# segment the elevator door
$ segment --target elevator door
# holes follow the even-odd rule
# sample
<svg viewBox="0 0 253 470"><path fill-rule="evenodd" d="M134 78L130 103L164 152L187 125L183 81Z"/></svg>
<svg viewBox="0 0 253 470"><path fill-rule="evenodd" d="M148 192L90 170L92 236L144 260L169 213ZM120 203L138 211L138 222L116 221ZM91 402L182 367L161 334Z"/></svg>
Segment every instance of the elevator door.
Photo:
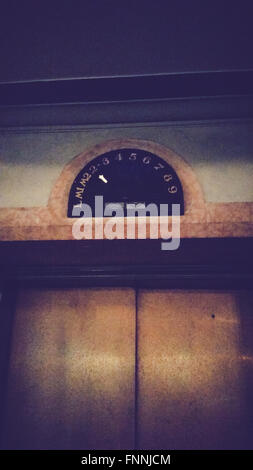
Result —
<svg viewBox="0 0 253 470"><path fill-rule="evenodd" d="M168 291L149 291L141 290L138 296L138 428L138 447L142 449L228 449L253 448L253 308L252 295L246 292Z"/></svg>
<svg viewBox="0 0 253 470"><path fill-rule="evenodd" d="M252 405L253 385L253 308L252 295L246 292L145 290L112 289L27 289L19 292L13 331L4 432L4 448L21 449L205 449L253 448L253 409Z"/></svg>
<svg viewBox="0 0 253 470"><path fill-rule="evenodd" d="M7 411L5 419L4 439L3 448L18 449L111 449L134 448L134 413L135 399L134 395L135 373L135 292L130 289L28 289L19 292L13 332L8 390Z"/></svg>

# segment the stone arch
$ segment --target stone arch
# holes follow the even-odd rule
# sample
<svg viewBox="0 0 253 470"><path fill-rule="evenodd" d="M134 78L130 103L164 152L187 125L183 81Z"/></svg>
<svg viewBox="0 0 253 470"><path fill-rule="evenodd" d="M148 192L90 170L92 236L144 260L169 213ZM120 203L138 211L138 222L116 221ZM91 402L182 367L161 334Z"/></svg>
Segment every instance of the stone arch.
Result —
<svg viewBox="0 0 253 470"><path fill-rule="evenodd" d="M169 163L173 168L177 174L181 182L184 194L185 214L187 218L196 214L205 214L205 201L202 188L191 166L180 156L172 150L162 145L152 141L135 139L127 139L123 138L121 139L110 140L96 145L75 157L64 167L51 192L48 202L48 207L55 218L66 218L69 194L72 184L76 176L86 164L101 154L114 150L130 147L148 151L157 155Z"/></svg>

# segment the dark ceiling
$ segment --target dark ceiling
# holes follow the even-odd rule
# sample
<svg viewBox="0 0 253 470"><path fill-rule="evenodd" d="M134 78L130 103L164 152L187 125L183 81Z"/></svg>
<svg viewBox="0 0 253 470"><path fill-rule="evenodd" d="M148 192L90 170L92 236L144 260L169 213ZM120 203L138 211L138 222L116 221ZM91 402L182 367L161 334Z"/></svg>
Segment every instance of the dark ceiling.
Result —
<svg viewBox="0 0 253 470"><path fill-rule="evenodd" d="M228 70L242 70L253 69L253 56L252 52L253 38L252 17L250 3L243 1L214 1L129 0L107 1L103 0L63 1L59 2L51 1L49 5L44 1L2 1L0 5L0 81L18 81L82 77L169 73Z"/></svg>

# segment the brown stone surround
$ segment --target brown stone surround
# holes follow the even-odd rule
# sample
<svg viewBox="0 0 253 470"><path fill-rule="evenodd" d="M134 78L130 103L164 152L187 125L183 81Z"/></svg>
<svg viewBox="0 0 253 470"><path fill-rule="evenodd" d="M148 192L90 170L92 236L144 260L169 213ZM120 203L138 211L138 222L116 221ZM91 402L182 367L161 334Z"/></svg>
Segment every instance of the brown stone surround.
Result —
<svg viewBox="0 0 253 470"><path fill-rule="evenodd" d="M181 238L246 237L253 236L253 202L211 203L205 201L201 186L189 164L180 156L171 150L154 142L131 139L120 139L105 142L96 146L74 158L66 165L51 191L47 207L21 208L0 208L0 241L29 240L73 240L72 229L73 219L67 218L66 214L67 210L69 192L74 178L87 162L99 155L110 150L131 147L147 150L166 160L175 170L182 184L185 202L185 215L181 216ZM147 217L147 238L149 238L149 227L150 221ZM124 222L126 227L126 219Z"/></svg>

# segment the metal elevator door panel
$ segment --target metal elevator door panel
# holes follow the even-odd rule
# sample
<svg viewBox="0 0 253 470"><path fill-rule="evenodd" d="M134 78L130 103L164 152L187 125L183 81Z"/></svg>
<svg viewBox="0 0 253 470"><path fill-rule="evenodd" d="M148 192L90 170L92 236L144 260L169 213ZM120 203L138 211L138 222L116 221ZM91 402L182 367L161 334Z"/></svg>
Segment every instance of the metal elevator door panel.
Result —
<svg viewBox="0 0 253 470"><path fill-rule="evenodd" d="M26 289L19 292L13 332L4 433L4 449L132 449L134 444L135 380L135 292L131 289L104 289Z"/></svg>
<svg viewBox="0 0 253 470"><path fill-rule="evenodd" d="M148 290L138 290L137 295L133 289L32 289L19 290L13 331L2 448L11 449L224 449L253 448L253 295L247 292Z"/></svg>
<svg viewBox="0 0 253 470"><path fill-rule="evenodd" d="M253 448L253 306L252 295L246 292L176 291L160 290L154 291L140 290L138 296L138 405L137 409L138 441L138 449L228 449Z"/></svg>

